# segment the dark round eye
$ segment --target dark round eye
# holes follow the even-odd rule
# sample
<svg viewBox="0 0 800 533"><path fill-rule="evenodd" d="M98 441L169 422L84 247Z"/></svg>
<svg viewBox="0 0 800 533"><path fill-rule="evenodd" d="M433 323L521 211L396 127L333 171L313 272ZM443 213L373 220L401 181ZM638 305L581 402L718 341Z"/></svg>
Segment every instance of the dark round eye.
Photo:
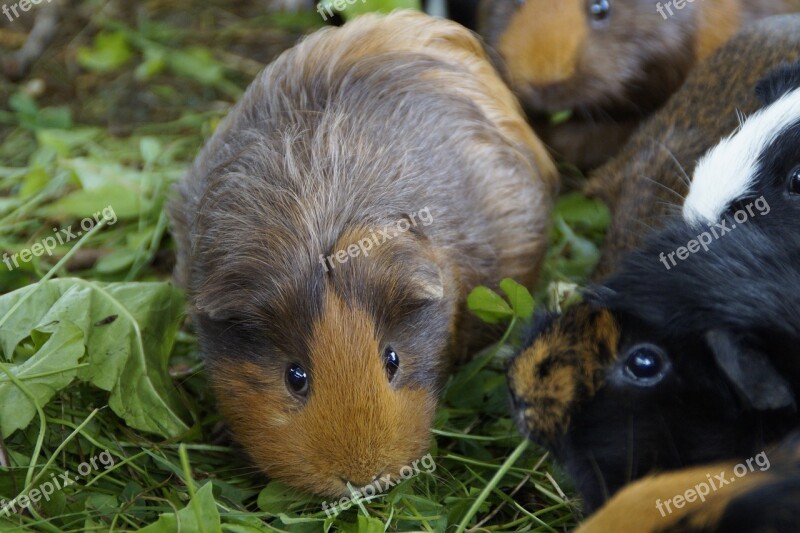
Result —
<svg viewBox="0 0 800 533"><path fill-rule="evenodd" d="M610 0L590 0L589 5L589 11L591 16L594 21L604 21L609 17L611 9Z"/></svg>
<svg viewBox="0 0 800 533"><path fill-rule="evenodd" d="M655 346L646 344L634 347L629 353L625 365L625 373L627 377L641 384L654 384L658 382L663 378L667 365L667 358L665 353L659 348Z"/></svg>
<svg viewBox="0 0 800 533"><path fill-rule="evenodd" d="M789 193L795 195L800 195L800 166L797 166L790 172L788 185L789 189Z"/></svg>
<svg viewBox="0 0 800 533"><path fill-rule="evenodd" d="M296 364L292 364L287 368L286 381L289 389L294 393L301 396L307 394L308 390L308 376L306 371L300 366Z"/></svg>
<svg viewBox="0 0 800 533"><path fill-rule="evenodd" d="M383 360L385 369L387 373L388 379L390 382L394 379L395 375L398 371L400 362L399 357L395 351L389 346L387 346L383 354Z"/></svg>

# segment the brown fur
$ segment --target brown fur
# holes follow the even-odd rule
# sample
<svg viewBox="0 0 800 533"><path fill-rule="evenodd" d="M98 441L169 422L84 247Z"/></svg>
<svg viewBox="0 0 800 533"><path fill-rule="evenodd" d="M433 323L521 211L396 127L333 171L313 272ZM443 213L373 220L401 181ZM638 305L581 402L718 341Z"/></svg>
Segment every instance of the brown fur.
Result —
<svg viewBox="0 0 800 533"><path fill-rule="evenodd" d="M498 42L498 50L504 59L513 86L528 84L536 86L559 83L575 75L580 51L584 44L588 33L584 10L577 2L526 2L520 9L518 15L512 18L505 32ZM557 20L562 22L563 26L545 23L549 20ZM532 27L530 21L541 21L544 23ZM574 31L564 32L563 27L573 28Z"/></svg>
<svg viewBox="0 0 800 533"><path fill-rule="evenodd" d="M744 31L721 50L699 66L669 103L642 127L617 157L593 173L587 187L588 194L598 197L610 205L612 220L595 277L602 278L611 272L622 254L638 245L647 232L660 226L681 205L688 190L688 181L699 158L722 138L732 133L739 123L737 111L746 115L761 107L753 92L757 81L783 62L793 62L800 59L800 35L797 16L791 15L761 22Z"/></svg>
<svg viewBox="0 0 800 533"><path fill-rule="evenodd" d="M330 289L326 293L322 316L314 323L308 355L315 361L315 393L301 410L273 391L283 387L282 376L278 383L270 383L276 376L259 365L245 363L244 368L221 366L212 375L223 415L230 421L233 430L257 464L276 478L293 480L294 485L304 490L336 495L342 492L342 481L328 472L351 481L354 486L361 487L386 474L396 475L401 468L423 454L428 445L428 431L436 406L436 395L424 387L410 387L394 390L385 378L380 358L370 356L380 352L379 338L374 330L372 317L363 309L352 308ZM358 375L370 378L354 383L352 377ZM294 448L288 455L284 445L290 441ZM328 453L319 454L320 445L324 446Z"/></svg>
<svg viewBox="0 0 800 533"><path fill-rule="evenodd" d="M488 333L466 310L466 295L478 284L494 286L506 276L532 287L544 252L557 175L545 149L529 128L513 96L498 77L473 34L456 24L404 11L387 17L363 16L341 28L320 30L277 59L254 82L215 133L179 187L179 195L171 207L178 247L177 279L187 288L201 347L224 415L254 461L268 474L304 490L331 495L347 494L346 480L359 485L383 474L392 474L425 451L437 396L451 362L468 354ZM401 220L408 221L426 207L433 222L418 225L343 263L320 262L319 257L333 255ZM309 393L304 399L289 392L284 376L291 363L301 365L309 375ZM400 355L400 367L390 383L380 356L389 345Z"/></svg>
<svg viewBox="0 0 800 533"><path fill-rule="evenodd" d="M688 502L680 509L671 506L673 512L664 517L656 507L657 500L665 501L677 495L681 495L701 483L708 482L707 476L725 472L730 475L737 463L718 463L646 478L630 485L621 491L605 506L581 526L575 533L604 533L610 531L636 531L641 533L669 531L687 531L687 529L677 529L677 523L691 531L702 530L718 522L723 514L727 505L737 496L749 490L754 490L769 480L768 476L756 471L732 484L724 486L709 495L704 503L699 500Z"/></svg>
<svg viewBox="0 0 800 533"><path fill-rule="evenodd" d="M698 60L703 60L713 53L727 42L738 30L742 25L743 11L741 2L737 0L717 0L713 2L702 2L698 9L698 19L697 24L699 30L696 35L696 56Z"/></svg>
<svg viewBox="0 0 800 533"><path fill-rule="evenodd" d="M579 527L575 533L605 533L609 531L635 531L641 533L683 532L688 533L723 533L731 531L731 525L742 531L755 533L754 525L760 533L789 531L786 517L793 516L794 532L800 520L796 514L798 509L797 492L800 488L800 443L796 434L786 439L781 446L765 453L770 463L768 470L756 465L742 477L732 475L738 464L746 466L748 458L733 462L721 462L650 476L631 484L619 492L602 508ZM690 496L694 501L685 500L680 508L671 503L669 508L663 506L665 502L694 489L702 484L709 485L709 480L714 481L716 490L710 490L704 500ZM716 476L722 473L725 479L734 481L720 487ZM741 516L751 519L752 524L742 524ZM772 509L763 507L763 500L767 500ZM655 503L660 501L663 505L660 511Z"/></svg>
<svg viewBox="0 0 800 533"><path fill-rule="evenodd" d="M604 371L607 365L615 359L619 337L619 327L611 314L605 311L596 311L586 304L581 303L567 310L554 328L543 335L514 359L508 370L510 388L516 403L519 426L540 442L555 444L569 425L573 409L583 401L592 397L603 382Z"/></svg>
<svg viewBox="0 0 800 533"><path fill-rule="evenodd" d="M611 14L607 20L598 23L591 20L587 0L528 0L520 5L514 0L482 0L479 31L496 50L514 91L519 95L537 130L556 155L583 168L593 168L615 154L640 122L662 106L673 92L678 89L697 60L705 57L727 41L740 27L772 14L784 13L798 8L787 0L705 0L688 3L666 20L656 11L655 2L648 0L611 0ZM549 113L572 109L573 117L565 123L554 125L549 122Z"/></svg>

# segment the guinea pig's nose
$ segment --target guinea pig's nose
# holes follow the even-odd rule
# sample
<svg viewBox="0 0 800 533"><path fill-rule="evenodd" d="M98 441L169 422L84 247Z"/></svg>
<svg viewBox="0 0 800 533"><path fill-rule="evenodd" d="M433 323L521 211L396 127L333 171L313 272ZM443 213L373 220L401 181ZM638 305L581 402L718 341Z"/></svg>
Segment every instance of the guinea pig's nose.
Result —
<svg viewBox="0 0 800 533"><path fill-rule="evenodd" d="M523 399L519 397L512 391L509 393L511 406L513 410L518 410L523 409L528 407L528 403Z"/></svg>
<svg viewBox="0 0 800 533"><path fill-rule="evenodd" d="M510 392L509 395L511 407L514 410L518 409L519 403L516 396L513 392Z"/></svg>
<svg viewBox="0 0 800 533"><path fill-rule="evenodd" d="M353 487L358 488L363 487L370 484L379 479L385 475L385 469L382 469L381 472L371 477L371 479L367 479L354 476L339 476L343 483L348 484Z"/></svg>

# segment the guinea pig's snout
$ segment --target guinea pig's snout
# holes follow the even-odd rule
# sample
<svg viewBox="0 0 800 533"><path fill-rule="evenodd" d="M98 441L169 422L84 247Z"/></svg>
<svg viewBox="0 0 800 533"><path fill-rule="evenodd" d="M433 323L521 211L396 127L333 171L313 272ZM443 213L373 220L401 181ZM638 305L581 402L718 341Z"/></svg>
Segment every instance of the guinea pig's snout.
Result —
<svg viewBox="0 0 800 533"><path fill-rule="evenodd" d="M569 429L572 417L594 395L601 384L597 377L603 375L602 371L614 358L613 352L619 337L619 331L613 318L608 312L594 310L584 303L570 309L546 330L540 332L532 344L523 350L513 361L508 370L509 389L516 422L522 433L543 445L553 447Z"/></svg>
<svg viewBox="0 0 800 533"><path fill-rule="evenodd" d="M386 474L386 468L382 468L379 472L371 476L357 474L350 476L344 476L340 475L339 477L345 485L349 487L358 488L363 487L372 483L379 479L383 478Z"/></svg>
<svg viewBox="0 0 800 533"><path fill-rule="evenodd" d="M580 369L567 358L561 357L559 353L551 354L545 359L540 359L541 347L537 346L536 350L523 352L518 358L515 366L510 369L509 382L515 423L522 434L541 445L553 449L568 430L572 416L579 402L581 384L583 377Z"/></svg>

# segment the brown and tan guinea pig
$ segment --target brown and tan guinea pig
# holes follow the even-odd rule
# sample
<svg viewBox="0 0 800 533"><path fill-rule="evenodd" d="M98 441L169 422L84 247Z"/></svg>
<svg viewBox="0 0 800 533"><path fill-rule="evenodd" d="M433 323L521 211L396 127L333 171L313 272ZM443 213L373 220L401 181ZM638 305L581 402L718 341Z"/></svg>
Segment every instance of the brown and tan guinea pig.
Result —
<svg viewBox="0 0 800 533"><path fill-rule="evenodd" d="M300 489L326 495L349 495L347 483L361 487L382 476L392 476L426 451L437 398L450 364L466 355L486 332L466 311L465 300L472 287L511 277L529 286L534 283L546 244L557 173L544 147L529 128L514 97L495 72L476 37L457 24L409 11L385 16L365 15L341 27L319 30L279 57L258 76L206 145L179 186L179 193L171 207L178 250L177 280L187 288L198 339L221 410L251 459L268 475Z"/></svg>
<svg viewBox="0 0 800 533"><path fill-rule="evenodd" d="M585 169L594 168L616 153L641 121L663 105L672 93L678 89L693 66L725 43L739 28L766 16L788 12L799 7L793 0L699 0L692 2L639 0L483 0L480 8L479 31L500 57L509 82L531 118L536 130L557 157ZM556 124L550 123L550 116L563 110L572 113L567 121Z"/></svg>
<svg viewBox="0 0 800 533"><path fill-rule="evenodd" d="M577 529L575 533L606 533L611 531L638 533L678 532L689 533L728 533L738 531L750 533L776 533L800 531L800 435L796 434L785 440L777 450L763 451L753 457L743 458L741 462L716 463L649 477L625 488L597 513Z"/></svg>

